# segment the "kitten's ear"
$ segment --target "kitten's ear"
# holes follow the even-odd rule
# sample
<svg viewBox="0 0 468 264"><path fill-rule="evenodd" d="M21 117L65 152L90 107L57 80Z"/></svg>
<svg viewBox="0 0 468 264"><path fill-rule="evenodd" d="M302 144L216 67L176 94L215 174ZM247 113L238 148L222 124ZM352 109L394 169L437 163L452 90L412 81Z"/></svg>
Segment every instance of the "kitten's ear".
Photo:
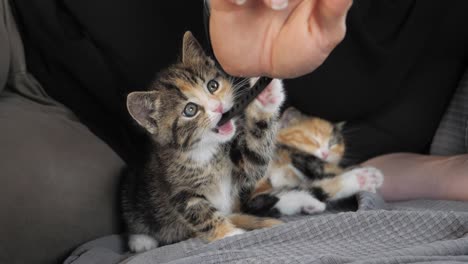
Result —
<svg viewBox="0 0 468 264"><path fill-rule="evenodd" d="M335 123L335 127L339 130L337 131L342 131L345 125L346 125L346 121L342 121L342 122Z"/></svg>
<svg viewBox="0 0 468 264"><path fill-rule="evenodd" d="M303 115L300 111L293 107L288 107L283 113L280 120L280 128L284 128L289 126L294 122L300 119Z"/></svg>
<svg viewBox="0 0 468 264"><path fill-rule="evenodd" d="M206 60L208 58L207 57L202 47L190 31L187 31L184 35L183 39L182 56L182 63L187 65L191 65L199 63Z"/></svg>
<svg viewBox="0 0 468 264"><path fill-rule="evenodd" d="M148 92L134 92L130 93L127 97L127 108L130 114L134 120L152 134L156 134L157 126L156 121L151 117L151 113L156 109L157 103L158 93L155 91L150 91Z"/></svg>

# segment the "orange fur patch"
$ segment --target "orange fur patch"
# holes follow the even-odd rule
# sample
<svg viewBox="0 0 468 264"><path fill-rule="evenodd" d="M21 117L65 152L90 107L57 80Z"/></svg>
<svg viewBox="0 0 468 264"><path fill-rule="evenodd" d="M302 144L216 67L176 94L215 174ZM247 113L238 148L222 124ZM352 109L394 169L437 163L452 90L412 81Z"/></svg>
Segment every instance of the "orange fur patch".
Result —
<svg viewBox="0 0 468 264"><path fill-rule="evenodd" d="M175 84L182 92L187 93L192 93L194 89L193 88L192 84L188 83L181 79L175 79L174 82Z"/></svg>
<svg viewBox="0 0 468 264"><path fill-rule="evenodd" d="M342 190L343 186L342 185L342 181L341 177L335 177L333 178L326 179L316 182L314 182L313 186L318 186L322 188L330 197L334 197L338 192Z"/></svg>
<svg viewBox="0 0 468 264"><path fill-rule="evenodd" d="M253 197L261 193L267 192L271 191L273 187L267 178L262 178L257 184L253 193L252 196Z"/></svg>
<svg viewBox="0 0 468 264"><path fill-rule="evenodd" d="M324 172L328 174L333 174L338 175L343 173L343 169L337 165L329 163L328 163L324 165Z"/></svg>
<svg viewBox="0 0 468 264"><path fill-rule="evenodd" d="M280 148L278 149L277 149L274 160L276 166L280 167L291 163L291 158L290 160L289 152L286 150Z"/></svg>
<svg viewBox="0 0 468 264"><path fill-rule="evenodd" d="M267 228L277 225L282 224L283 222L277 219L271 218L266 218L243 214L235 214L228 217L231 221L236 227L248 230L252 230L256 229Z"/></svg>
<svg viewBox="0 0 468 264"><path fill-rule="evenodd" d="M211 234L207 239L210 241L212 241L224 238L229 233L234 231L235 227L230 221L226 220L220 223L212 230Z"/></svg>
<svg viewBox="0 0 468 264"><path fill-rule="evenodd" d="M291 125L280 130L277 136L277 141L282 144L291 146L308 153L312 154L319 149L321 144L327 143L333 135L333 127L332 123L322 119L314 117L304 117L299 120L294 121ZM342 156L344 152L345 148L344 144L339 144L331 148L330 151L336 155Z"/></svg>
<svg viewBox="0 0 468 264"><path fill-rule="evenodd" d="M214 95L217 99L221 101L222 100L220 99L225 97L227 92L230 91L231 83L224 79L220 81L220 85L221 89L214 93Z"/></svg>

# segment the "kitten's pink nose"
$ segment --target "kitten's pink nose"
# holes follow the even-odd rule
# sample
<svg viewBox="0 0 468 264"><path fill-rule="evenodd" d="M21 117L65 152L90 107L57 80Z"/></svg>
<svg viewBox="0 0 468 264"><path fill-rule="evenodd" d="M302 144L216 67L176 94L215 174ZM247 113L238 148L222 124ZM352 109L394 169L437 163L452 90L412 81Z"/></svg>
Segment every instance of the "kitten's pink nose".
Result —
<svg viewBox="0 0 468 264"><path fill-rule="evenodd" d="M330 154L326 151L321 151L322 156L325 160L328 156Z"/></svg>
<svg viewBox="0 0 468 264"><path fill-rule="evenodd" d="M221 113L222 115L223 111L223 107L221 102L216 108L214 111L214 112Z"/></svg>

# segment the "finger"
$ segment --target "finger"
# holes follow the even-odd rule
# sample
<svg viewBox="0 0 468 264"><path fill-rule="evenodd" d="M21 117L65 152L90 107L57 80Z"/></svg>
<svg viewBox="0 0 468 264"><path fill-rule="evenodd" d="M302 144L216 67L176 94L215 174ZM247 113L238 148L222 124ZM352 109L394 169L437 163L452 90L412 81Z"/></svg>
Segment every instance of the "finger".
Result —
<svg viewBox="0 0 468 264"><path fill-rule="evenodd" d="M345 29L345 22L347 13L350 8L352 4L352 0L317 0L317 6L314 14L316 23L317 21L321 27L326 30L332 30L330 31Z"/></svg>
<svg viewBox="0 0 468 264"><path fill-rule="evenodd" d="M234 4L238 5L242 5L246 3L247 0L228 0Z"/></svg>
<svg viewBox="0 0 468 264"><path fill-rule="evenodd" d="M265 4L269 7L274 10L282 10L288 7L288 0L263 0Z"/></svg>
<svg viewBox="0 0 468 264"><path fill-rule="evenodd" d="M244 7L248 1L246 0L206 0L209 1L210 9L213 9L221 11L233 11L238 10Z"/></svg>

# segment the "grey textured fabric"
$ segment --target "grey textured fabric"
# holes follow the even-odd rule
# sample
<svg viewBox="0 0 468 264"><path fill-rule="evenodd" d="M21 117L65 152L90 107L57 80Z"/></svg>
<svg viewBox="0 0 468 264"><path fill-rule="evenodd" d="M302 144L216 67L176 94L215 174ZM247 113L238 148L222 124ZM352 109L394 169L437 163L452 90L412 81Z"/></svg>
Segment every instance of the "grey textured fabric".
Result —
<svg viewBox="0 0 468 264"><path fill-rule="evenodd" d="M57 263L65 258L76 246L97 237L118 232L120 225L118 214L117 190L121 171L124 166L123 161L104 143L79 122L73 113L55 101L46 94L39 83L27 72L22 43L8 5L8 0L0 0L0 82L7 85L0 89L0 263L19 264L34 263ZM3 72L7 64L9 76L7 81Z"/></svg>
<svg viewBox="0 0 468 264"><path fill-rule="evenodd" d="M440 155L451 155L468 153L468 69L462 78L458 88L452 99L450 104L437 130L431 146L431 154Z"/></svg>
<svg viewBox="0 0 468 264"><path fill-rule="evenodd" d="M100 238L85 244L76 249L73 253L64 263L83 263L90 264L113 263L117 263L125 259L129 256L124 254L126 246L125 247L126 242L125 237L116 235L112 235L106 237Z"/></svg>
<svg viewBox="0 0 468 264"><path fill-rule="evenodd" d="M102 246L88 249L85 260L76 252L64 263L69 264L84 264L91 259L99 259L101 264L113 263L128 264L173 263L341 263L468 263L468 203L445 201L431 201L425 200L388 204L375 194L365 193L359 195L359 210L355 212L347 212L290 218L286 224L269 229L252 231L245 234L206 244L196 238L131 256L120 262L117 258L102 259L110 251L125 257L124 252ZM78 252L84 256L83 251Z"/></svg>

